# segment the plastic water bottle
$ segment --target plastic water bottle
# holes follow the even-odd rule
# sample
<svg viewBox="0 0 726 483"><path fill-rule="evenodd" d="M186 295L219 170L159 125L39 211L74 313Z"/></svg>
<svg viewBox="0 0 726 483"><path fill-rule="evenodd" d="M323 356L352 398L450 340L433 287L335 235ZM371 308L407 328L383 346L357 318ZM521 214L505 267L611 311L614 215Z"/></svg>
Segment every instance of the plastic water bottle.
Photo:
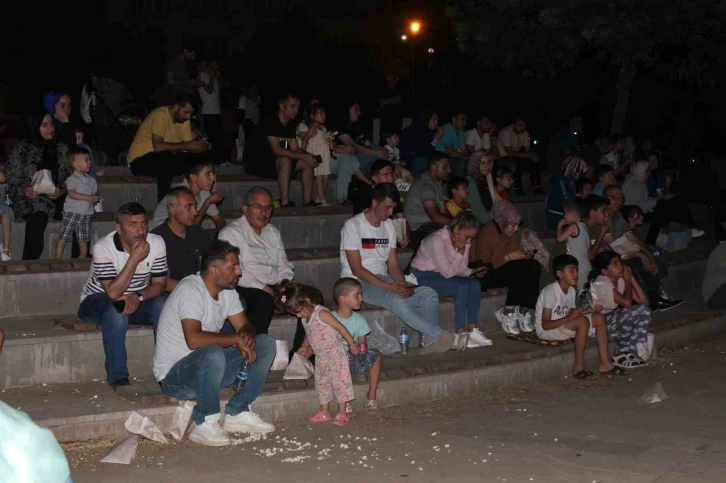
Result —
<svg viewBox="0 0 726 483"><path fill-rule="evenodd" d="M419 346L420 348L424 348L425 344L425 336L423 333L419 333Z"/></svg>
<svg viewBox="0 0 726 483"><path fill-rule="evenodd" d="M399 335L399 343L401 352L403 355L407 355L408 351L409 343L409 335L408 335L406 327L402 327L400 332Z"/></svg>
<svg viewBox="0 0 726 483"><path fill-rule="evenodd" d="M247 357L245 357L240 364L240 368L232 387L234 392L236 393L244 389L248 380L250 365L248 361Z"/></svg>
<svg viewBox="0 0 726 483"><path fill-rule="evenodd" d="M10 189L6 188L5 193L5 203L7 206L11 206L12 205L12 201L9 195L9 190Z"/></svg>

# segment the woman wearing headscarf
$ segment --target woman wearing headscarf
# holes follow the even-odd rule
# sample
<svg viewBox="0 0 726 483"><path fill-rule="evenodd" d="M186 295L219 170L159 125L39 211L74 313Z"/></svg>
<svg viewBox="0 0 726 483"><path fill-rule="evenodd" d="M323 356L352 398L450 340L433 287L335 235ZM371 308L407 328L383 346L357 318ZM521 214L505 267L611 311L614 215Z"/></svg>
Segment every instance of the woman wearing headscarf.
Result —
<svg viewBox="0 0 726 483"><path fill-rule="evenodd" d="M489 267L481 281L482 291L495 288L508 288L505 306L496 312L495 316L507 333L517 334L521 332L530 332L534 330L533 313L539 293L540 278L542 267L534 258L535 251L523 251L519 239L516 235L522 220L521 213L514 202L503 200L492 205L491 220L481 228L478 235L471 245L470 260L474 266L482 264Z"/></svg>
<svg viewBox="0 0 726 483"><path fill-rule="evenodd" d="M651 174L649 161L639 161L632 164L631 173L626 179L622 187L626 205L638 205L646 215L645 219L651 223L646 239L646 244L655 245L660 229L669 223L674 222L686 225L690 228L692 237L696 238L703 235L704 231L697 228L695 221L686 203L675 194L664 194L652 199L648 192L648 180Z"/></svg>
<svg viewBox="0 0 726 483"><path fill-rule="evenodd" d="M44 243L44 233L49 219L54 216L60 199L65 193L65 182L71 172L66 156L68 148L65 144L59 142L55 136L53 117L49 114L27 119L28 134L26 138L16 143L10 154L6 168L9 195L12 201L16 218L21 221L25 221L25 242L22 260L39 259L43 253ZM45 169L49 170L56 189L54 193L49 195L39 195L33 188L31 179L36 172Z"/></svg>
<svg viewBox="0 0 726 483"><path fill-rule="evenodd" d="M50 114L53 118L53 122L55 130L55 139L59 142L71 147L76 145L76 136L74 127L70 124L71 100L68 94L59 90L51 90L43 94L43 102L46 113Z"/></svg>
<svg viewBox="0 0 726 483"><path fill-rule="evenodd" d="M399 147L401 156L401 159L407 160L410 164L411 170L414 174L420 174L425 171L428 155L434 150L443 134L443 130L439 126L439 120L438 113L429 108L423 108L418 111L415 121L412 124L401 131Z"/></svg>
<svg viewBox="0 0 726 483"><path fill-rule="evenodd" d="M561 167L562 172L553 176L551 180L551 187L546 199L545 210L545 224L547 228L555 230L559 221L562 217L562 207L565 201L576 196L576 192L575 185L579 178L587 173L588 169L588 165L582 158L575 156L570 156L564 160Z"/></svg>

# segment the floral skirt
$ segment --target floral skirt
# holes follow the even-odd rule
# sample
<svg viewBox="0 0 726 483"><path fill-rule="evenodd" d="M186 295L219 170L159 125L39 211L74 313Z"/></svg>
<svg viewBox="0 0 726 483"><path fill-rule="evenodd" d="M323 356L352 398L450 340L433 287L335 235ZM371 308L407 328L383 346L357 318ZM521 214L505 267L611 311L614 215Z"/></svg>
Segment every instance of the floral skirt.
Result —
<svg viewBox="0 0 726 483"><path fill-rule="evenodd" d="M10 213L11 219L13 222L14 220L14 214L12 209L4 200L0 200L0 216L4 215L6 213Z"/></svg>

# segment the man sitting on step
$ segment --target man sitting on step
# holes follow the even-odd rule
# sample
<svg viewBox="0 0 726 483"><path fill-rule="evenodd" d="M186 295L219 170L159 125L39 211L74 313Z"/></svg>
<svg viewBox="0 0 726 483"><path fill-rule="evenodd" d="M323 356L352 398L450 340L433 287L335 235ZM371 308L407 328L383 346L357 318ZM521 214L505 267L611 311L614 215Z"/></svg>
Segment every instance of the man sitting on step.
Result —
<svg viewBox="0 0 726 483"><path fill-rule="evenodd" d="M266 334L256 335L243 310L238 295L234 290L242 274L239 257L239 249L223 241L215 241L201 259L201 272L183 279L170 296L159 319L153 369L155 377L161 384L164 393L179 400L198 400L192 412L193 428L189 437L191 441L210 446L221 446L231 444L227 432L267 433L274 431L274 426L250 411L250 405L262 391L269 371L276 354L275 340ZM227 403L224 417L220 413L220 390L235 381L244 358L250 364L246 381L241 389L234 393ZM235 330L232 334L220 333L227 319Z"/></svg>
<svg viewBox="0 0 726 483"><path fill-rule="evenodd" d="M241 261L244 271L236 290L246 304L246 314L258 334L267 334L274 310L274 300L271 288L286 279L291 281L294 275L293 266L288 260L279 230L270 223L273 199L270 191L262 187L253 187L245 196L242 207L243 216L223 228L219 234L219 240L224 240L240 250Z"/></svg>
<svg viewBox="0 0 726 483"><path fill-rule="evenodd" d="M114 391L120 386L130 385L125 340L128 325L150 325L155 327L166 299L167 262L166 245L160 236L148 233L147 214L143 206L134 202L121 205L116 214L115 231L100 239L93 247L93 259L90 274L82 292L78 315L80 319L101 325L108 383Z"/></svg>
<svg viewBox="0 0 726 483"><path fill-rule="evenodd" d="M388 309L406 324L425 336L426 343L422 353L445 352L453 348L455 339L453 334L442 329L439 324L439 299L437 293L429 287L414 287L407 283L398 260L396 245L396 230L390 217L396 204L400 199L399 190L391 183L379 183L374 187L370 208L346 221L341 232L340 258L341 262L341 277L352 277L359 280L363 288L363 301ZM462 344L466 345L466 340L461 338ZM414 309L420 308L420 313Z"/></svg>

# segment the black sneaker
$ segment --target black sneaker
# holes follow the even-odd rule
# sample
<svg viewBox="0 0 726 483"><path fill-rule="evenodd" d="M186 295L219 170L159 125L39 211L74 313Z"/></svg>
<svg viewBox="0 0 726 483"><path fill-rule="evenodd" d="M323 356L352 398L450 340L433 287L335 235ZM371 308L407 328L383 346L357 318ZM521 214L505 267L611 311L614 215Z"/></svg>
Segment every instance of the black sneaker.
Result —
<svg viewBox="0 0 726 483"><path fill-rule="evenodd" d="M123 386L130 386L130 382L128 378L127 377L125 378L119 379L111 383L110 386L114 392L116 392L118 387Z"/></svg>
<svg viewBox="0 0 726 483"><path fill-rule="evenodd" d="M660 298L657 303L652 305L653 311L666 311L676 307L682 304L684 300L669 300L662 298Z"/></svg>

